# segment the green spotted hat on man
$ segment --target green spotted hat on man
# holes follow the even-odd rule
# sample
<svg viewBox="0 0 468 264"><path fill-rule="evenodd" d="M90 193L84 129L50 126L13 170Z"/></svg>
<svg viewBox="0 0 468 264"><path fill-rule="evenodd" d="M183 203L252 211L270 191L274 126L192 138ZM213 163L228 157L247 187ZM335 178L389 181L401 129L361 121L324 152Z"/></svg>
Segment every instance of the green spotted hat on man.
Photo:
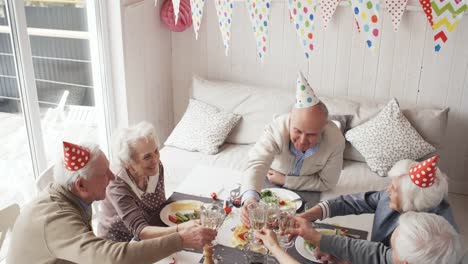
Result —
<svg viewBox="0 0 468 264"><path fill-rule="evenodd" d="M303 72L299 72L298 75L296 87L296 99L295 108L306 108L311 107L318 104L320 101L316 94L315 93L302 73Z"/></svg>

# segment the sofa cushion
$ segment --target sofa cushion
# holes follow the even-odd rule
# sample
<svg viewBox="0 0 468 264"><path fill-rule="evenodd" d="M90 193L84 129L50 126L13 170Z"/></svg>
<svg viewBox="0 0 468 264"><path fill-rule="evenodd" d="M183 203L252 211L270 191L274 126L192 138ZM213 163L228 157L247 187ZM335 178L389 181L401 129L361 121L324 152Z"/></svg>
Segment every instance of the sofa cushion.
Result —
<svg viewBox="0 0 468 264"><path fill-rule="evenodd" d="M341 131L343 134L344 135L348 126L348 124L352 118L352 115L329 115L329 120L333 121Z"/></svg>
<svg viewBox="0 0 468 264"><path fill-rule="evenodd" d="M184 115L171 134L165 143L165 145L172 146L191 151L199 151L208 154L214 154L218 153L219 149L231 131L237 124L240 120L241 116L228 112L220 111L215 107L197 100L193 100L191 99Z"/></svg>
<svg viewBox="0 0 468 264"><path fill-rule="evenodd" d="M392 178L388 177L380 177L367 166L366 163L345 160L343 164L343 169L340 175L339 181L335 187L327 191L321 193L321 200L330 199L335 198L341 195L361 192L374 191L379 191L384 190L391 184Z"/></svg>
<svg viewBox="0 0 468 264"><path fill-rule="evenodd" d="M442 141L446 128L449 108L429 108L409 106L402 103L401 108L402 113L416 130L423 138L437 149L436 154L442 149ZM385 107L386 102L379 100L372 100L359 97L328 97L322 96L321 99L327 106L331 115L349 114L353 116L349 123L349 127L346 130L353 128L367 121L381 111ZM348 141L344 153L344 159L365 162L364 158Z"/></svg>
<svg viewBox="0 0 468 264"><path fill-rule="evenodd" d="M364 156L369 167L379 175L383 177L398 160L407 159L417 160L437 150L422 138L401 112L396 99L392 99L381 112L370 120L348 131L345 136L348 141Z"/></svg>
<svg viewBox="0 0 468 264"><path fill-rule="evenodd" d="M273 120L274 116L286 113L291 109L295 101L294 88L289 92L234 83L217 81L210 81L194 75L192 86L192 98L199 100L214 106L222 110L234 113L242 116L241 120L228 137L226 142L236 144L251 144L255 143L262 133L265 126Z"/></svg>

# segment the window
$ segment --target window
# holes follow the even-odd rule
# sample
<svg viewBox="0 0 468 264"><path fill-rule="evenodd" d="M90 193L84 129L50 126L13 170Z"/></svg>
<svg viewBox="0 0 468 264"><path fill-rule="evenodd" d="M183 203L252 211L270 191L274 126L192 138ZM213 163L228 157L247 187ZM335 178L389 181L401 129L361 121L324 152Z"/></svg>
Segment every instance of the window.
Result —
<svg viewBox="0 0 468 264"><path fill-rule="evenodd" d="M35 196L35 179L54 163L55 155L61 148L62 139L74 142L88 141L100 144L102 149L106 151L109 120L107 112L104 63L99 55L102 49L99 22L99 1L82 0L0 0L0 172L0 208L12 202L23 204Z"/></svg>

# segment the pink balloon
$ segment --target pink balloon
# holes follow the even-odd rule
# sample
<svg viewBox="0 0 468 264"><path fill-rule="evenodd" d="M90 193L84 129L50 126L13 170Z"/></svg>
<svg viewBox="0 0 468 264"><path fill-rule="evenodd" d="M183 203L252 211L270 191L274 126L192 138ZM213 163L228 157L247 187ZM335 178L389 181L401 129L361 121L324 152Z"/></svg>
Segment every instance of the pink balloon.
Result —
<svg viewBox="0 0 468 264"><path fill-rule="evenodd" d="M175 20L174 11L173 7L172 0L166 0L163 4L160 11L160 15L163 22L170 31L177 32L181 32L185 30L192 25L192 20L190 4L190 0L180 0L178 19L177 24L175 24Z"/></svg>

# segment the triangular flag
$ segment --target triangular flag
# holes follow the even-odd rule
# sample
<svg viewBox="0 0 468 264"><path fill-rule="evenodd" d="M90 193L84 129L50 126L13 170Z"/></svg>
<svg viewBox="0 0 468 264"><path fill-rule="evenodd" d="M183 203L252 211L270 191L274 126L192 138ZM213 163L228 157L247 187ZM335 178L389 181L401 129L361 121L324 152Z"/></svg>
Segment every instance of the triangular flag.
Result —
<svg viewBox="0 0 468 264"><path fill-rule="evenodd" d="M262 62L266 52L267 48L268 31L269 23L271 0L246 0L245 3L246 3L255 36L256 40L257 48L257 52Z"/></svg>
<svg viewBox="0 0 468 264"><path fill-rule="evenodd" d="M393 25L394 32L398 31L399 25L401 21L401 19L406 8L407 2L409 0L385 0L386 8L388 11L390 13Z"/></svg>
<svg viewBox="0 0 468 264"><path fill-rule="evenodd" d="M320 7L323 24L324 29L326 29L328 25L328 24L331 20L332 17L335 12L337 7L341 0L320 0Z"/></svg>
<svg viewBox="0 0 468 264"><path fill-rule="evenodd" d="M190 0L191 10L192 19L193 23L193 26L195 34L195 38L198 39L199 30L201 25L203 14L205 0Z"/></svg>
<svg viewBox="0 0 468 264"><path fill-rule="evenodd" d="M219 23L219 27L221 32L225 51L225 54L227 57L228 53L230 44L231 32L232 12L233 6L233 0L215 0L215 5L217 13Z"/></svg>
<svg viewBox="0 0 468 264"><path fill-rule="evenodd" d="M436 52L439 52L441 48L448 39L448 33L453 31L462 17L464 13L468 8L468 5L462 0L432 0L431 3L432 10L433 24L434 38L435 44L434 48Z"/></svg>
<svg viewBox="0 0 468 264"><path fill-rule="evenodd" d="M312 0L288 0L288 4L291 15L292 15L296 30L297 33L303 46L306 58L309 59L311 53L316 49L314 32L315 30L314 21L315 23L315 14L317 3Z"/></svg>
<svg viewBox="0 0 468 264"><path fill-rule="evenodd" d="M175 25L177 25L178 19L179 10L180 4L180 0L171 0L173 5L174 14L175 18Z"/></svg>
<svg viewBox="0 0 468 264"><path fill-rule="evenodd" d="M380 22L380 18L379 14L380 6L379 0L370 0L366 1L360 0L352 0L352 9L357 23L358 29L365 37L367 47L375 51L378 47L379 39L381 35Z"/></svg>
<svg viewBox="0 0 468 264"><path fill-rule="evenodd" d="M433 24L432 11L431 4L430 0L419 0L420 3L427 18L432 28Z"/></svg>

